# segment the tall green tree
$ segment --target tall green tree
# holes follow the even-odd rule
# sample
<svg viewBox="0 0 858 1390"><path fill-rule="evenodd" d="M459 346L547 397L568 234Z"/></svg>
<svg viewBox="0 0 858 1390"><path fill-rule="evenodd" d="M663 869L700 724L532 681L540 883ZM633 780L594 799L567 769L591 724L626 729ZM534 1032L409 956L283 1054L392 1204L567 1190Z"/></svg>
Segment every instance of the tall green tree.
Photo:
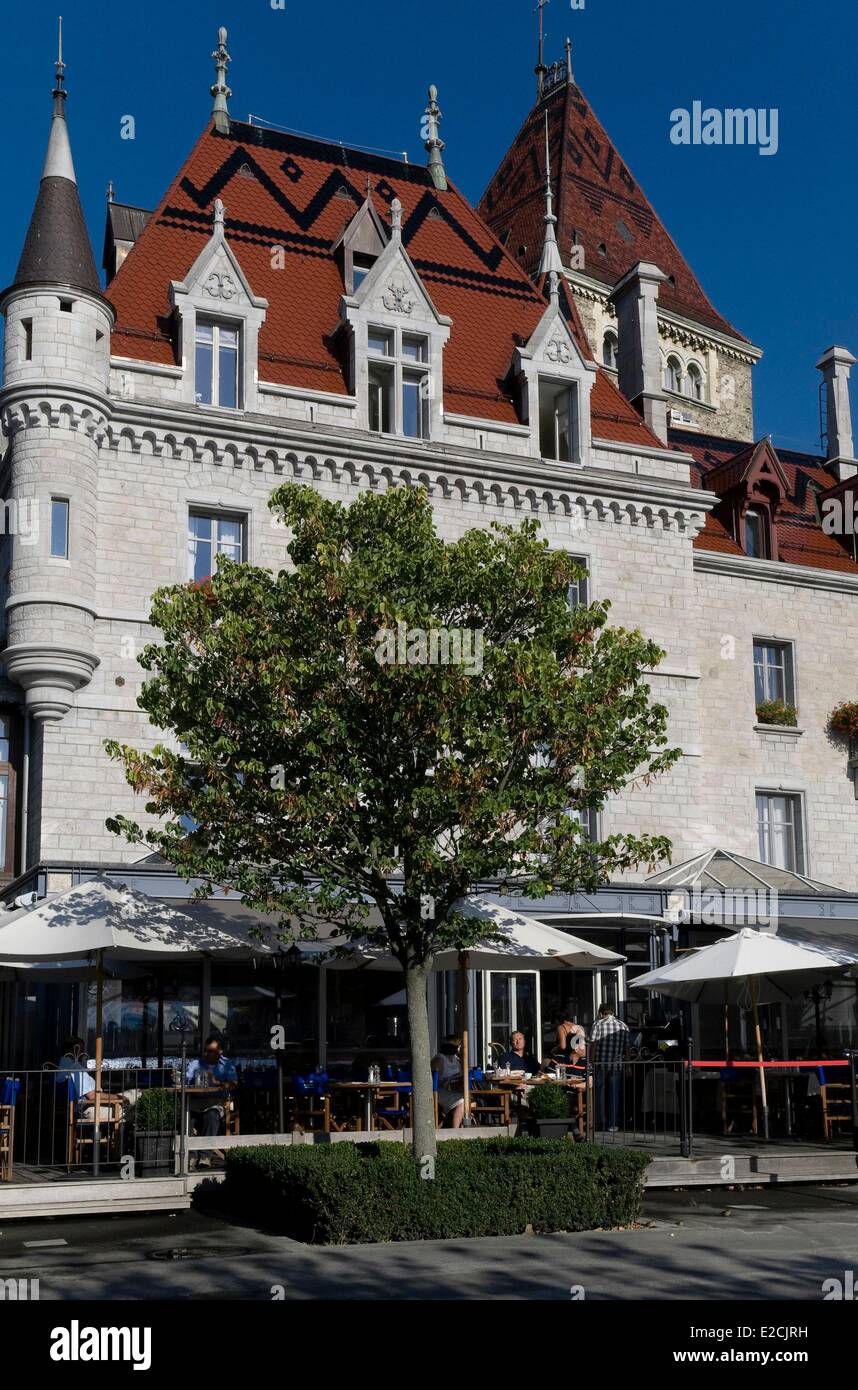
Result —
<svg viewBox="0 0 858 1390"><path fill-rule="evenodd" d="M276 915L279 931L312 933L320 917L334 924L344 941L366 938L392 952L405 973L412 1061L415 1153L419 1159L435 1151L426 979L439 949L466 949L487 936L488 928L456 911L457 902L474 891L521 892L537 899L554 890L591 890L617 872L666 859L670 842L658 835L614 835L594 844L579 824L578 812L668 769L680 753L667 747L667 710L652 701L647 676L664 654L640 633L608 626L608 602L570 607L569 588L582 574L568 554L549 549L535 522L470 531L451 543L437 537L428 496L419 488L362 494L347 508L304 486L286 484L269 503L292 533L289 566L278 573L222 559L209 583L160 589L153 598L152 620L163 636L139 658L149 674L138 702L156 728L171 731L182 752L161 744L149 752L107 743L160 825L145 830L124 815L107 821L114 832L156 849L207 893L216 885L239 891L247 906Z"/></svg>

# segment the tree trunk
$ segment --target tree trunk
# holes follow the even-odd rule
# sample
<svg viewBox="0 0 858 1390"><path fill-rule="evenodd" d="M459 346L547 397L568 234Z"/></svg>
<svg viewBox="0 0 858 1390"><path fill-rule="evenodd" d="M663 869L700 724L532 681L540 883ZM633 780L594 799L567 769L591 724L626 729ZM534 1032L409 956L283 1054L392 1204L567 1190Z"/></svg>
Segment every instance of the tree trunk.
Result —
<svg viewBox="0 0 858 1390"><path fill-rule="evenodd" d="M427 993L428 965L407 965L405 970L412 1073L413 1141L414 1156L420 1166L425 1160L430 1160L423 1175L431 1178L436 1150L435 1122Z"/></svg>

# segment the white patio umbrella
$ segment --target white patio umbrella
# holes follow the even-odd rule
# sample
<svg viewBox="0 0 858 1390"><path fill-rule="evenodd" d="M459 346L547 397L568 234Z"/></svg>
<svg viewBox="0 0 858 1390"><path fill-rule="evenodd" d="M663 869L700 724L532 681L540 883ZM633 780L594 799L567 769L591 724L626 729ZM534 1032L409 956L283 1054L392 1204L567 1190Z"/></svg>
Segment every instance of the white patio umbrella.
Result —
<svg viewBox="0 0 858 1390"><path fill-rule="evenodd" d="M632 987L662 993L694 1003L736 1004L752 1008L758 1059L765 1139L769 1135L767 1095L758 1007L760 1003L781 1002L800 995L823 975L839 974L850 967L841 950L836 957L825 950L792 942L770 931L743 928L739 932L676 958L665 966L642 975L632 982Z"/></svg>
<svg viewBox="0 0 858 1390"><path fill-rule="evenodd" d="M221 958L237 957L253 949L270 954L270 948L210 923L203 923L139 892L96 878L43 900L37 906L0 916L0 965L21 970L42 970L54 963L67 963L70 972L78 972L87 964L96 968L95 1113L99 1114L103 1052L104 959L163 961L202 958L213 954Z"/></svg>
<svg viewBox="0 0 858 1390"><path fill-rule="evenodd" d="M470 969L507 972L573 968L584 969L608 968L623 963L623 956L516 912L495 899L471 896L455 904L456 910L465 916L486 923L486 934L496 937L464 950L451 948L438 952L433 961L434 972L459 970L462 1029L462 1060L465 1117L469 1114L469 1033L467 1019L467 980ZM332 961L330 968L368 968L398 972L401 965L387 949L358 941L342 956Z"/></svg>

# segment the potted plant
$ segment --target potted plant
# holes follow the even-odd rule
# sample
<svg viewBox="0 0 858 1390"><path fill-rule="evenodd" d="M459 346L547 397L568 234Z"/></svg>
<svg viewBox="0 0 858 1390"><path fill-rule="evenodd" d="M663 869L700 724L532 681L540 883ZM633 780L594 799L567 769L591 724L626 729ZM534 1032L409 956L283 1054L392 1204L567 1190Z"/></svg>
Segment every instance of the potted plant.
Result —
<svg viewBox="0 0 858 1390"><path fill-rule="evenodd" d="M757 704L756 711L758 722L762 724L777 725L791 727L797 727L797 711L795 706L786 703L782 700L763 701Z"/></svg>
<svg viewBox="0 0 858 1390"><path fill-rule="evenodd" d="M533 1087L528 1093L529 1127L532 1134L542 1138L561 1138L566 1135L572 1122L569 1112L567 1090L562 1086L554 1082L545 1082Z"/></svg>
<svg viewBox="0 0 858 1390"><path fill-rule="evenodd" d="M169 1168L172 1157L173 1144L177 1131L178 1114L176 1093L171 1090L159 1088L141 1091L136 1101L134 1117L135 1149L135 1172Z"/></svg>
<svg viewBox="0 0 858 1390"><path fill-rule="evenodd" d="M849 741L849 761L850 767L858 766L858 702L843 702L834 709L829 718L829 725L832 732L847 737Z"/></svg>

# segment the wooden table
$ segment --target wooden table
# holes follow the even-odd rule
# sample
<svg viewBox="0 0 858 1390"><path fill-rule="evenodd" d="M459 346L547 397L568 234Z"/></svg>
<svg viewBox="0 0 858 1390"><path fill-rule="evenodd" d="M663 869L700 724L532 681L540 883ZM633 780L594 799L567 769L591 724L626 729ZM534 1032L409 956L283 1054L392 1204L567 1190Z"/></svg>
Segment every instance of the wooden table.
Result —
<svg viewBox="0 0 858 1390"><path fill-rule="evenodd" d="M568 1076L561 1078L543 1073L532 1076L528 1079L523 1076L500 1076L485 1074L486 1078L495 1086L513 1091L520 1095L526 1088L551 1082L568 1090L574 1090L577 1094L577 1117L579 1134L584 1135L584 1095L586 1090L592 1087L592 1075L585 1080L583 1072L573 1078Z"/></svg>
<svg viewBox="0 0 858 1390"><path fill-rule="evenodd" d="M373 1097L377 1092L410 1093L412 1082L402 1081L382 1080L377 1082L353 1081L331 1081L327 1083L329 1091L341 1091L347 1094L365 1092L364 1113L364 1128L367 1132L372 1130Z"/></svg>

